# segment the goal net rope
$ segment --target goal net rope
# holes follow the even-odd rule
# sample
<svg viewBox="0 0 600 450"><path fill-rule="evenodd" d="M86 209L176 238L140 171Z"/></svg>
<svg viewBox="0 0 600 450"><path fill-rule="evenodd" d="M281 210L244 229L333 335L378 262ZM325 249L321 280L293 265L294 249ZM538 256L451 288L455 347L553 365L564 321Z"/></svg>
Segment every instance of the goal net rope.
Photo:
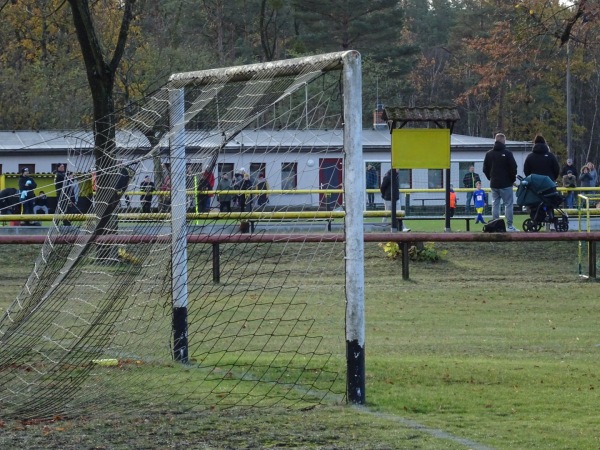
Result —
<svg viewBox="0 0 600 450"><path fill-rule="evenodd" d="M347 191L349 177L363 170L348 165L343 62L349 52L277 62L173 75L164 87L118 114L115 125L105 137L82 131L60 137L69 143L65 182L39 188L58 199L55 218L23 289L0 320L0 406L5 418L46 418L64 415L118 415L128 411L193 410L239 406L300 406L344 398L348 277L361 289L362 274L347 275L360 263L354 254L350 259L344 242L330 242L331 230L344 233L350 220L347 202L363 198ZM358 254L359 260L363 236L356 232Z"/></svg>

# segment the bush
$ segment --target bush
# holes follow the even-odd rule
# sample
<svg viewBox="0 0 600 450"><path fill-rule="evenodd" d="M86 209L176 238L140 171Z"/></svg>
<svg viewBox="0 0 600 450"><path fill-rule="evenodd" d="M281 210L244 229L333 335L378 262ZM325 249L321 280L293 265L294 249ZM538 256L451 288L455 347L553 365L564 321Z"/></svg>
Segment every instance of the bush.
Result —
<svg viewBox="0 0 600 450"><path fill-rule="evenodd" d="M436 262L442 259L446 255L447 251L445 250L439 251L435 248L435 244L432 242L428 242L421 245L414 243L409 246L409 258L413 261L423 261ZM385 254L389 259L395 260L403 253L397 242L378 243L383 250Z"/></svg>

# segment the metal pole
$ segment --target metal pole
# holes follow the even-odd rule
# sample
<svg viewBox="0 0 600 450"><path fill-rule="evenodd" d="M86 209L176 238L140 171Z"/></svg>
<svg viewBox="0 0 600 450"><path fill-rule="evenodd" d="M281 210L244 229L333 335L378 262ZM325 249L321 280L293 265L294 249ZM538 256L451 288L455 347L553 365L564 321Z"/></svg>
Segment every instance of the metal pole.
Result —
<svg viewBox="0 0 600 450"><path fill-rule="evenodd" d="M170 141L171 185L171 247L172 257L171 264L172 286L173 316L173 355L175 360L184 363L188 363L188 307L187 252L186 197L186 159L185 155L184 96L184 89L175 89L170 92L171 109L170 113L171 127Z"/></svg>
<svg viewBox="0 0 600 450"><path fill-rule="evenodd" d="M596 273L596 241L588 241L588 274L590 279L595 279L597 274Z"/></svg>
<svg viewBox="0 0 600 450"><path fill-rule="evenodd" d="M391 202L391 224L392 232L399 230L399 226L397 214L397 201L395 200L395 196L398 195L398 187L399 189L398 182L397 173L396 169L392 168L390 172L390 180Z"/></svg>
<svg viewBox="0 0 600 450"><path fill-rule="evenodd" d="M346 214L345 218L346 286L346 345L347 379L347 397L349 402L357 404L365 404L365 339L364 304L364 238L363 219L364 191L361 184L354 182L363 176L364 166L362 150L362 97L361 58L358 52L352 51L344 55L343 77L344 139L345 159L344 181Z"/></svg>
<svg viewBox="0 0 600 450"><path fill-rule="evenodd" d="M450 169L448 168L445 172L445 199L445 231L450 233L451 229L450 206Z"/></svg>
<svg viewBox="0 0 600 450"><path fill-rule="evenodd" d="M571 61L570 40L568 40L566 46L567 57L566 78L566 102L567 112L566 110L567 118L566 117L567 125L567 157L573 159L574 159L572 148L572 116L571 93Z"/></svg>

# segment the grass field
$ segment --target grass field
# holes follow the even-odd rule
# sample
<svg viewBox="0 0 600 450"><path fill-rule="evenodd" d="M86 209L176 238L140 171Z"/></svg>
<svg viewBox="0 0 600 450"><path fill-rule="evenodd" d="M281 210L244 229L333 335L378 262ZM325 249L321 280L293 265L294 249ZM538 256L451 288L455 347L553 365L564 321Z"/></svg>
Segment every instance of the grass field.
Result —
<svg viewBox="0 0 600 450"><path fill-rule="evenodd" d="M596 284L577 277L577 242L569 243L484 243L436 244L435 249L448 251L440 263L411 263L411 281L402 281L400 262L387 259L376 243L366 245L366 322L367 406L358 408L346 406L341 396L319 406L302 409L271 408L214 410L191 413L178 412L177 407L147 411L136 410L116 417L63 418L47 423L2 422L0 448L143 448L254 449L271 448L332 449L592 449L600 447L597 407L599 400L598 356L600 352L598 288ZM3 263L0 309L15 297L29 272L38 250L36 246L1 246L0 253ZM439 228L442 223L416 221L408 225L415 231ZM332 330L323 325L322 334L343 340L343 330Z"/></svg>

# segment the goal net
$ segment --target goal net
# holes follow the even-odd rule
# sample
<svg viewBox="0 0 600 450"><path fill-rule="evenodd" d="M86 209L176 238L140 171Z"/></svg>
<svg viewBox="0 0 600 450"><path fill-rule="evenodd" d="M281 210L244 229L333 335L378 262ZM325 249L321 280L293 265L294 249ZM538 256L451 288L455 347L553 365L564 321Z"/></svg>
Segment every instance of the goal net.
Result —
<svg viewBox="0 0 600 450"><path fill-rule="evenodd" d="M352 51L282 61L173 75L165 86L120 114L117 125L102 136L81 132L60 137L69 144L64 182L38 188L58 199L53 224L22 290L0 320L0 406L5 418L46 418L61 415L118 415L126 411L165 411L248 406L298 406L348 398L361 401L364 372L363 284L362 185L360 56ZM346 353L356 360L349 364Z"/></svg>

